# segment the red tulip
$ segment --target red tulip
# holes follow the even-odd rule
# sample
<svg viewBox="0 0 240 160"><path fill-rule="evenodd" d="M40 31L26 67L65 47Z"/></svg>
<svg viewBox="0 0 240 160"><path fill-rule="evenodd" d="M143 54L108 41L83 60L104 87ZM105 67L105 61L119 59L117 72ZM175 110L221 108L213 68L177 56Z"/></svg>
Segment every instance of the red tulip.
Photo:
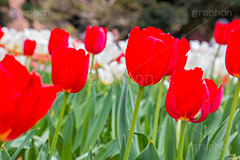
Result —
<svg viewBox="0 0 240 160"><path fill-rule="evenodd" d="M215 82L211 79L204 79L205 82L208 88L209 93L210 97L210 113L212 113L216 111L219 107L221 104L223 96L223 88L222 84L218 89L218 87Z"/></svg>
<svg viewBox="0 0 240 160"><path fill-rule="evenodd" d="M229 74L235 77L240 78L240 60L239 43L240 31L240 27L239 27L236 29L231 31L230 34L228 43L227 48L226 54L225 61L226 68Z"/></svg>
<svg viewBox="0 0 240 160"><path fill-rule="evenodd" d="M189 50L190 50L190 46L189 43L186 38L182 38L180 41L177 37L175 41L173 44L169 44L169 45L173 45L172 54L172 56L169 63L167 70L165 74L165 76L170 76L176 68L184 68L186 64L187 60L187 56L186 55Z"/></svg>
<svg viewBox="0 0 240 160"><path fill-rule="evenodd" d="M133 81L142 86L154 85L159 82L164 75L167 69L170 59L172 55L172 50L175 39L169 34L164 34L161 29L157 29L153 27L147 27L142 30L138 27L133 27L130 33L126 51L126 63L128 74Z"/></svg>
<svg viewBox="0 0 240 160"><path fill-rule="evenodd" d="M1 28L1 25L0 27L0 39L3 37L4 33Z"/></svg>
<svg viewBox="0 0 240 160"><path fill-rule="evenodd" d="M230 31L231 31L235 29L240 26L240 19L236 19L232 20L232 21L229 26L229 33L230 35Z"/></svg>
<svg viewBox="0 0 240 160"><path fill-rule="evenodd" d="M34 40L27 39L24 41L24 45L23 50L25 56L30 56L34 54L34 51L36 47L36 41Z"/></svg>
<svg viewBox="0 0 240 160"><path fill-rule="evenodd" d="M101 52L105 48L107 39L107 35L108 29L102 27L94 26L90 28L90 25L88 25L86 31L86 33L84 41L85 47L87 51L93 54L97 54Z"/></svg>
<svg viewBox="0 0 240 160"><path fill-rule="evenodd" d="M167 113L173 118L176 120L181 119L179 120L189 121L194 123L198 123L206 119L209 114L210 110L210 98L207 86L205 82L204 82L202 78L203 72L201 68L196 68L193 70L189 70L179 69L175 70L172 76L171 77L170 86L167 93L166 98L165 104Z"/></svg>
<svg viewBox="0 0 240 160"><path fill-rule="evenodd" d="M68 45L69 33L64 31L63 29L56 28L52 30L51 33L48 46L49 54L52 55L53 51L56 49L58 49L62 47L68 47Z"/></svg>
<svg viewBox="0 0 240 160"><path fill-rule="evenodd" d="M1 79L0 88L1 88L0 95L1 108L0 117L0 141L8 141L12 140L16 138L27 131L36 124L37 121L44 117L44 116L51 107L56 97L57 90L54 86L50 86L42 85L40 76L34 72L31 75L26 68L19 63L13 56L6 55L6 56L0 63L0 75Z"/></svg>
<svg viewBox="0 0 240 160"><path fill-rule="evenodd" d="M88 73L89 67L89 54L86 54L84 50L82 49L77 50L72 48L63 47L59 49L54 51L52 55L52 81L54 85L58 87L64 92L72 93L76 93L80 91L84 86L87 80Z"/></svg>
<svg viewBox="0 0 240 160"><path fill-rule="evenodd" d="M223 23L219 22L215 25L214 32L214 36L216 43L221 44L219 45L223 45L227 44L229 35L229 23L221 24Z"/></svg>

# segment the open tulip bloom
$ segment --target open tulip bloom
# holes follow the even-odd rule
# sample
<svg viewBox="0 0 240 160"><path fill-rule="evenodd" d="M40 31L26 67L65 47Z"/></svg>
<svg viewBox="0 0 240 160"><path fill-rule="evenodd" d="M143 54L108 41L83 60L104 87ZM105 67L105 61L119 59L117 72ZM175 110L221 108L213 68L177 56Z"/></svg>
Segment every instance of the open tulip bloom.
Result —
<svg viewBox="0 0 240 160"><path fill-rule="evenodd" d="M15 139L27 131L36 124L36 122L43 118L48 111L52 106L53 103L56 98L57 90L54 86L42 84L40 77L37 73L33 72L31 75L26 68L22 65L12 56L7 55L0 63L0 73L1 81L0 86L1 90L0 95L1 106L0 119L0 141L9 141ZM25 78L19 78L23 76Z"/></svg>

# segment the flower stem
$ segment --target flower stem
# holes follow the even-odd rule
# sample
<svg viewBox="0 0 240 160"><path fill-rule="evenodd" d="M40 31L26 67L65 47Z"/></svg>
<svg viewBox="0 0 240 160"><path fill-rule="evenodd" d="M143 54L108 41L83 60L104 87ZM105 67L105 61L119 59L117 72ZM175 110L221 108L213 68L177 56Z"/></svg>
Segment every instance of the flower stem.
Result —
<svg viewBox="0 0 240 160"><path fill-rule="evenodd" d="M92 73L94 62L94 54L91 54L92 59L91 57L91 63L89 77L88 83L87 94L87 100L88 100L90 95L92 84Z"/></svg>
<svg viewBox="0 0 240 160"><path fill-rule="evenodd" d="M214 58L211 70L210 76L212 79L213 75L213 74L215 63L220 51L221 45L219 45L216 53L214 57Z"/></svg>
<svg viewBox="0 0 240 160"><path fill-rule="evenodd" d="M183 151L184 141L185 132L186 124L188 122L182 121L181 120L181 124L180 137L178 149L178 160L182 160Z"/></svg>
<svg viewBox="0 0 240 160"><path fill-rule="evenodd" d="M134 130L137 118L139 108L141 99L142 97L142 95L144 87L140 86L139 87L138 94L135 106L133 115L131 125L129 134L127 142L126 149L125 151L123 160L128 160L129 155L131 147L132 140L133 138Z"/></svg>
<svg viewBox="0 0 240 160"><path fill-rule="evenodd" d="M234 115L236 109L238 97L240 88L240 81L239 78L237 84L236 88L235 93L233 100L231 109L229 118L227 130L224 138L224 142L222 148L221 154L220 156L220 160L224 160L226 149L227 149L228 141L230 134L232 126Z"/></svg>
<svg viewBox="0 0 240 160"><path fill-rule="evenodd" d="M156 105L154 120L153 131L152 139L154 143L156 143L155 140L156 140L157 130L158 122L159 114L161 103L161 101L163 90L165 77L163 77L162 81L161 81L159 90L158 97Z"/></svg>
<svg viewBox="0 0 240 160"><path fill-rule="evenodd" d="M65 92L63 99L63 101L60 113L59 115L57 124L53 139L50 152L50 158L52 157L53 153L54 150L57 142L59 132L62 120L66 106L66 104L69 93L67 93Z"/></svg>

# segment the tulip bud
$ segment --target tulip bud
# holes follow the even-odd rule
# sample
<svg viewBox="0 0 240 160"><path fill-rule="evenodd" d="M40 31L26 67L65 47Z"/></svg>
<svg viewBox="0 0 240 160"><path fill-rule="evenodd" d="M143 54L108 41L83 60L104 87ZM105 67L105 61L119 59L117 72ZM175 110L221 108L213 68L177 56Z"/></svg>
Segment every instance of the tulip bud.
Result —
<svg viewBox="0 0 240 160"><path fill-rule="evenodd" d="M101 53L104 48L105 48L107 39L107 35L108 29L102 27L94 26L90 28L90 25L88 25L86 31L84 42L86 50L90 53L95 54Z"/></svg>
<svg viewBox="0 0 240 160"><path fill-rule="evenodd" d="M64 92L72 93L76 93L80 91L84 86L87 80L88 73L89 67L89 54L86 54L84 50L82 49L77 50L73 48L62 47L62 48L55 50L52 55L52 81L55 86L59 87L60 90Z"/></svg>
<svg viewBox="0 0 240 160"><path fill-rule="evenodd" d="M34 54L34 51L36 47L36 41L34 40L26 39L24 42L23 52L25 56L30 56Z"/></svg>
<svg viewBox="0 0 240 160"><path fill-rule="evenodd" d="M49 54L52 55L53 51L56 49L58 49L62 47L68 47L68 45L69 33L64 31L63 29L56 28L52 30L51 33L48 46Z"/></svg>

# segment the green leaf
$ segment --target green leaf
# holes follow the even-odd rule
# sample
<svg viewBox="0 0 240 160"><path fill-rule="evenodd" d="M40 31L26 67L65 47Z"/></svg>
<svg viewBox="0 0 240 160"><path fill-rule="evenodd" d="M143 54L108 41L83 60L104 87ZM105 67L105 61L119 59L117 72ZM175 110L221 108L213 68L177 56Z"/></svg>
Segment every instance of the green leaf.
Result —
<svg viewBox="0 0 240 160"><path fill-rule="evenodd" d="M196 150L200 144L203 136L203 123L197 123L195 130L194 128L195 132L194 130L193 140L193 144L195 147L193 149L195 154Z"/></svg>
<svg viewBox="0 0 240 160"><path fill-rule="evenodd" d="M122 143L120 151L120 160L123 160L124 155L126 147L126 138L124 134L123 136Z"/></svg>
<svg viewBox="0 0 240 160"><path fill-rule="evenodd" d="M135 136L136 134L138 138L139 151L142 152L147 146L149 142L149 141L146 135L142 133L136 132L134 132Z"/></svg>
<svg viewBox="0 0 240 160"><path fill-rule="evenodd" d="M96 92L94 88L91 92L90 97L86 106L85 115L84 119L82 135L80 143L84 149L89 148L85 145L87 138L87 133L89 133L90 127L91 129L93 119L94 111L96 103Z"/></svg>
<svg viewBox="0 0 240 160"><path fill-rule="evenodd" d="M149 145L141 152L135 160L159 160L160 158L160 157L152 141L150 141Z"/></svg>
<svg viewBox="0 0 240 160"><path fill-rule="evenodd" d="M160 154L164 153L164 149L165 139L165 134L166 130L167 120L168 116L166 116L164 120L163 126L160 127L162 127L160 132L159 139L158 147L158 151Z"/></svg>
<svg viewBox="0 0 240 160"><path fill-rule="evenodd" d="M186 156L185 160L194 160L193 146L193 143L191 142L188 147L187 155Z"/></svg>
<svg viewBox="0 0 240 160"><path fill-rule="evenodd" d="M93 127L92 125L91 129L88 134L86 144L84 150L85 152L91 146L89 145L94 145L96 141L99 137L105 125L110 111L112 106L112 100L111 102L112 94L112 89L111 89L108 94L105 100L103 107L101 111L94 122Z"/></svg>
<svg viewBox="0 0 240 160"><path fill-rule="evenodd" d="M96 154L95 159L98 160L105 160L107 159L113 155L115 154L113 153L119 153L119 148L117 139L110 141L109 143L104 146L96 153L94 152Z"/></svg>
<svg viewBox="0 0 240 160"><path fill-rule="evenodd" d="M199 160L205 160L206 155L207 151L208 144L209 140L209 137L211 133L210 133L204 137L197 150L194 156L194 159Z"/></svg>
<svg viewBox="0 0 240 160"><path fill-rule="evenodd" d="M90 147L90 151L89 149L87 160L94 160L93 154L92 153L92 149Z"/></svg>
<svg viewBox="0 0 240 160"><path fill-rule="evenodd" d="M3 160L12 160L12 159L9 154L5 147L4 146L4 142L1 147L2 149L1 150L1 154L0 159Z"/></svg>
<svg viewBox="0 0 240 160"><path fill-rule="evenodd" d="M175 121L169 116L167 116L167 121L166 125L167 127L165 132L165 136L164 153L164 159L167 160L171 160L175 159L175 154L176 138L176 132Z"/></svg>
<svg viewBox="0 0 240 160"><path fill-rule="evenodd" d="M12 157L13 160L15 160L17 157L19 153L22 149L28 142L38 130L39 129L35 129L31 131L26 137L20 146L15 152Z"/></svg>
<svg viewBox="0 0 240 160"><path fill-rule="evenodd" d="M63 142L62 156L62 160L71 160L72 158L72 146L73 138L72 140L73 134L73 118L71 114L70 114L68 118L68 121L66 126L65 129L64 137Z"/></svg>
<svg viewBox="0 0 240 160"><path fill-rule="evenodd" d="M123 86L121 95L119 103L118 114L118 126L117 124L118 130L118 140L119 146L120 146L122 142L122 138L124 134L125 135L127 139L129 133L128 132L129 126L128 122L127 109L127 100L128 86L128 82L126 78L125 79L124 84Z"/></svg>

